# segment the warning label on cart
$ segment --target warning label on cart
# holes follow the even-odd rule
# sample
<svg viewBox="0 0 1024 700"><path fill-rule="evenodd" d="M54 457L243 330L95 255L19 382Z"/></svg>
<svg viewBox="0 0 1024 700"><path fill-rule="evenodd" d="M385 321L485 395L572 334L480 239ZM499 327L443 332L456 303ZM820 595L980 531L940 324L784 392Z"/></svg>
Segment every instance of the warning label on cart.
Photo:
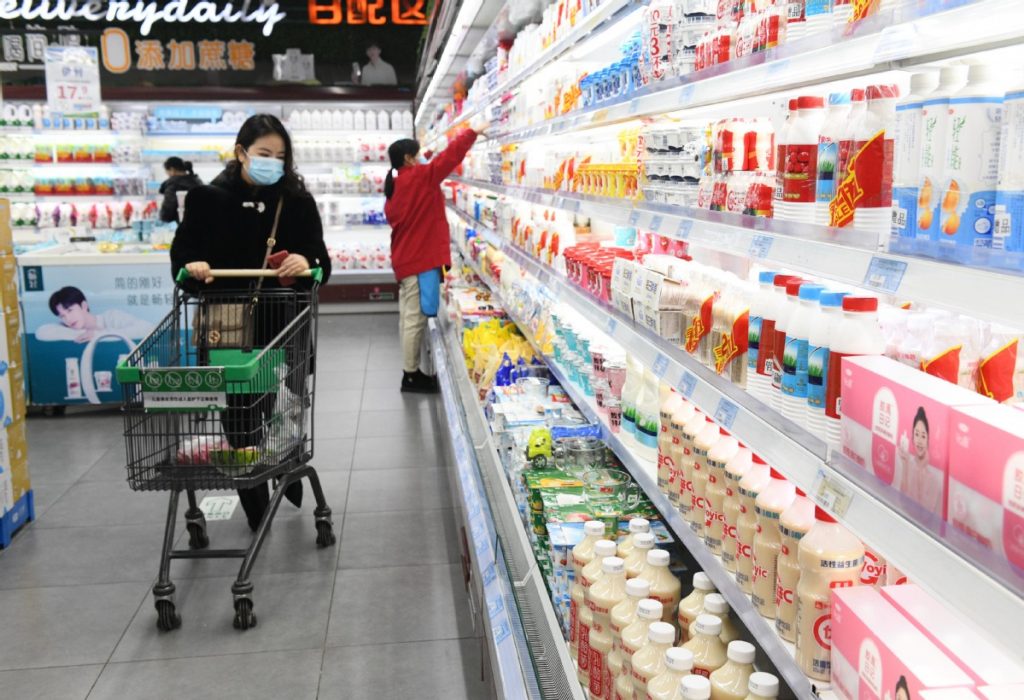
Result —
<svg viewBox="0 0 1024 700"><path fill-rule="evenodd" d="M220 410L227 408L226 384L223 367L197 367L195 368L151 369L142 370L141 382L144 408L148 411L178 412Z"/></svg>

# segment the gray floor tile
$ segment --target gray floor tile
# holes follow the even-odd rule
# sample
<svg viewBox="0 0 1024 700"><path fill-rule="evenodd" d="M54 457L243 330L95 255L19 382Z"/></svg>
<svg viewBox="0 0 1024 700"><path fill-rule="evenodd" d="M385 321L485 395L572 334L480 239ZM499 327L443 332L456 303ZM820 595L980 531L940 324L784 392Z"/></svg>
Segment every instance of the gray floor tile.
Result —
<svg viewBox="0 0 1024 700"><path fill-rule="evenodd" d="M92 586L60 587L0 591L0 618L3 622L3 633L0 637L0 670L105 663L149 590L149 584L118 583Z"/></svg>
<svg viewBox="0 0 1024 700"><path fill-rule="evenodd" d="M444 700L482 700L492 697L491 690L480 680L482 651L478 639L464 639L328 649L325 655L319 698L344 698L348 700L377 700L381 698L440 698ZM401 673L380 673L379 662L382 658L400 660Z"/></svg>
<svg viewBox="0 0 1024 700"><path fill-rule="evenodd" d="M398 371L391 369L383 370L367 369L365 373L364 386L364 392L368 393L372 390L390 390L397 391L400 387L402 374L399 367Z"/></svg>
<svg viewBox="0 0 1024 700"><path fill-rule="evenodd" d="M351 390L359 390L363 387L365 371L359 368L342 369L324 366L318 371L316 379L316 387L318 391Z"/></svg>
<svg viewBox="0 0 1024 700"><path fill-rule="evenodd" d="M314 456L312 462L319 472L323 472L339 470L349 470L352 466L352 460L355 443L355 438L339 439L333 438L329 429L321 433L317 431L314 446Z"/></svg>
<svg viewBox="0 0 1024 700"><path fill-rule="evenodd" d="M34 503L36 518L38 519L62 496L73 486L75 482L56 482L36 481L32 479L32 489L34 493Z"/></svg>
<svg viewBox="0 0 1024 700"><path fill-rule="evenodd" d="M250 700L277 700L281 698L300 700L314 700L316 696L322 653L318 650L279 652L109 664L103 671L89 700L124 700L164 700L168 698L194 698L229 697Z"/></svg>
<svg viewBox="0 0 1024 700"><path fill-rule="evenodd" d="M441 564L455 563L459 561L457 528L452 509L410 511L382 517L378 514L361 514L351 513L346 516L338 568L368 568L382 566L383 562L397 562L404 565Z"/></svg>
<svg viewBox="0 0 1024 700"><path fill-rule="evenodd" d="M409 566L369 569L342 569L338 573L327 641L328 646L348 646L463 638L473 636L462 581L461 567L457 565Z"/></svg>
<svg viewBox="0 0 1024 700"><path fill-rule="evenodd" d="M21 531L12 547L0 556L0 589L130 582L150 583L157 575L163 528L160 515L154 514L155 523L116 527L84 527L49 529L33 526Z"/></svg>
<svg viewBox="0 0 1024 700"><path fill-rule="evenodd" d="M411 467L430 468L439 466L440 456L444 454L443 443L437 444L440 438L432 434L422 432L414 435L406 435L399 438L385 436L375 437L365 437L361 435L356 439L353 460L353 470L372 470Z"/></svg>
<svg viewBox="0 0 1024 700"><path fill-rule="evenodd" d="M37 528L59 528L162 523L166 512L169 493L147 491L133 492L126 481L106 482L79 482L66 491L62 497L48 509L44 517L40 518Z"/></svg>
<svg viewBox="0 0 1024 700"><path fill-rule="evenodd" d="M400 348L379 347L374 349L368 353L366 365L366 370L380 370L390 368L399 372L403 367L404 356Z"/></svg>
<svg viewBox="0 0 1024 700"><path fill-rule="evenodd" d="M0 686L3 690L4 697L16 700L85 700L104 666L98 665L81 666L7 671L0 672Z"/></svg>
<svg viewBox="0 0 1024 700"><path fill-rule="evenodd" d="M399 410L377 411L364 411L360 414L358 430L358 438L375 437L388 437L402 441L408 436L428 434L433 434L437 429L432 408L429 404L411 404Z"/></svg>
<svg viewBox="0 0 1024 700"><path fill-rule="evenodd" d="M182 628L170 633L162 633L156 628L154 607L147 603L134 618L114 654L112 661L128 661L177 658L270 651L317 649L322 647L334 581L330 574L296 573L290 574L266 574L254 576L254 609L258 622L257 626L242 633L234 629L231 587L234 577L185 579L177 580L177 607L183 618Z"/></svg>
<svg viewBox="0 0 1024 700"><path fill-rule="evenodd" d="M430 405L437 399L436 395L423 394L401 393L400 388L402 375L401 366L397 365L397 369L393 372L394 382L390 387L364 390L360 406L362 411L397 410L402 410L409 406L423 406Z"/></svg>
<svg viewBox="0 0 1024 700"><path fill-rule="evenodd" d="M452 507L447 472L442 469L418 468L396 469L352 470L346 513L388 513L418 510L430 510Z"/></svg>
<svg viewBox="0 0 1024 700"><path fill-rule="evenodd" d="M346 390L341 392L331 393L326 393L317 397L314 419L315 434L323 438L329 437L333 439L356 437L359 418L359 413L355 408L359 403L360 397L359 393Z"/></svg>
<svg viewBox="0 0 1024 700"><path fill-rule="evenodd" d="M28 455L29 471L34 481L61 482L76 481L88 472L94 463L107 453L109 449L119 443L123 445L123 438L117 433L106 437L101 445L78 444L77 438L65 437L28 438Z"/></svg>
<svg viewBox="0 0 1024 700"><path fill-rule="evenodd" d="M82 482L106 482L127 481L127 456L125 447L123 443L110 448L101 456L81 478Z"/></svg>

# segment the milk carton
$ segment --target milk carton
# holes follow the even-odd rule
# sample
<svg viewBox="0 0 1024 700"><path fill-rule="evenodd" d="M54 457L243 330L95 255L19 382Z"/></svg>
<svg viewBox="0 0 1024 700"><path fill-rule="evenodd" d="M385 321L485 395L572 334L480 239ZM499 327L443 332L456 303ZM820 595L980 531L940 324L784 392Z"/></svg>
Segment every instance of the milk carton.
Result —
<svg viewBox="0 0 1024 700"><path fill-rule="evenodd" d="M925 689L970 687L973 680L907 619L873 587L861 586L837 589L833 592L831 626L832 658L832 690L843 700L887 700L900 697L919 698Z"/></svg>
<svg viewBox="0 0 1024 700"><path fill-rule="evenodd" d="M1018 700L1024 696L1024 685L1019 684L1008 686L987 686L978 688L977 691L984 700Z"/></svg>
<svg viewBox="0 0 1024 700"><path fill-rule="evenodd" d="M1024 567L1024 412L1004 405L995 404L960 408L951 415L950 474L948 502L948 519L954 526L968 534L1018 567Z"/></svg>
<svg viewBox="0 0 1024 700"><path fill-rule="evenodd" d="M1018 252L1024 250L1024 86L1006 93L1004 100L1000 142L999 172L996 196L995 223L992 242L994 248Z"/></svg>
<svg viewBox="0 0 1024 700"><path fill-rule="evenodd" d="M945 517L945 511L949 464L949 439L953 407L992 404L991 399L885 357L843 358L841 371L842 391L841 441L843 454L902 492L931 512Z"/></svg>
<svg viewBox="0 0 1024 700"><path fill-rule="evenodd" d="M922 700L978 700L981 698L974 689L966 687L958 688L931 689L922 691L919 697Z"/></svg>

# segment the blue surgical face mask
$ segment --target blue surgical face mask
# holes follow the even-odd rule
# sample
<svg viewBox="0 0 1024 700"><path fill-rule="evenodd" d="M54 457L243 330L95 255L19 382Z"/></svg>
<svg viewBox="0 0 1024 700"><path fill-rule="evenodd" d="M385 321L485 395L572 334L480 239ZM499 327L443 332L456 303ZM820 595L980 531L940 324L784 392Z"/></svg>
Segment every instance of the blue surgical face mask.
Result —
<svg viewBox="0 0 1024 700"><path fill-rule="evenodd" d="M255 184L268 186L275 184L280 181L284 174L284 164L283 160L275 158L250 155L247 169L249 176Z"/></svg>

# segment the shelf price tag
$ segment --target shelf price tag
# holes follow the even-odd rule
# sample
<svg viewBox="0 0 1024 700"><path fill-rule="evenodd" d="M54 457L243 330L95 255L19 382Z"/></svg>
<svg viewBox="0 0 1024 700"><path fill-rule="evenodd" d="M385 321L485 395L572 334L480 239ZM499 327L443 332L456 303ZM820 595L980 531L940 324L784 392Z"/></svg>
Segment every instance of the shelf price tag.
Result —
<svg viewBox="0 0 1024 700"><path fill-rule="evenodd" d="M494 637L496 645L498 645L511 635L511 631L507 619L502 619L494 631Z"/></svg>
<svg viewBox="0 0 1024 700"><path fill-rule="evenodd" d="M636 98L630 100L629 105L628 111L629 115L635 115L639 110L640 100Z"/></svg>
<svg viewBox="0 0 1024 700"><path fill-rule="evenodd" d="M693 221L689 219L681 219L677 228L676 235L679 239L686 240L688 239L693 226Z"/></svg>
<svg viewBox="0 0 1024 700"><path fill-rule="evenodd" d="M749 248L749 256L758 259L764 259L769 255L774 239L772 236L761 234L755 234L752 239Z"/></svg>
<svg viewBox="0 0 1024 700"><path fill-rule="evenodd" d="M771 61L767 67L767 73L769 77L775 77L786 72L789 67L789 59L781 59L779 60Z"/></svg>
<svg viewBox="0 0 1024 700"><path fill-rule="evenodd" d="M581 201L577 199L562 199L563 208L574 213L579 213L581 206Z"/></svg>
<svg viewBox="0 0 1024 700"><path fill-rule="evenodd" d="M614 337L618 324L617 320L613 317L608 317L606 324L605 331L607 335Z"/></svg>
<svg viewBox="0 0 1024 700"><path fill-rule="evenodd" d="M663 378L667 370L669 362L668 358L663 354L659 352L652 366L652 372L659 380Z"/></svg>
<svg viewBox="0 0 1024 700"><path fill-rule="evenodd" d="M628 225L634 227L638 225L641 215L641 211L635 209L631 211L628 221Z"/></svg>
<svg viewBox="0 0 1024 700"><path fill-rule="evenodd" d="M488 602L488 616L492 619L505 610L503 597L499 596L496 596Z"/></svg>
<svg viewBox="0 0 1024 700"><path fill-rule="evenodd" d="M483 583L485 588L495 581L497 574L495 565L491 562L485 569L483 573Z"/></svg>
<svg viewBox="0 0 1024 700"><path fill-rule="evenodd" d="M719 401L714 416L715 422L728 430L731 430L738 411L737 405L728 399L723 397Z"/></svg>
<svg viewBox="0 0 1024 700"><path fill-rule="evenodd" d="M877 256L873 256L869 264L863 283L865 287L891 293L897 292L908 266L908 262Z"/></svg>
<svg viewBox="0 0 1024 700"><path fill-rule="evenodd" d="M678 387L683 396L688 399L692 397L696 387L697 379L694 374L686 370L684 370Z"/></svg>
<svg viewBox="0 0 1024 700"><path fill-rule="evenodd" d="M686 107L693 101L694 89L694 83L689 83L683 87L680 91L678 103L679 107Z"/></svg>
<svg viewBox="0 0 1024 700"><path fill-rule="evenodd" d="M837 478L829 474L823 469L819 469L810 493L812 499L822 507L841 518L847 513L853 497L851 490Z"/></svg>
<svg viewBox="0 0 1024 700"><path fill-rule="evenodd" d="M660 215L654 215L651 219L648 228L652 231L656 233L660 233L660 230L663 223L663 217Z"/></svg>

